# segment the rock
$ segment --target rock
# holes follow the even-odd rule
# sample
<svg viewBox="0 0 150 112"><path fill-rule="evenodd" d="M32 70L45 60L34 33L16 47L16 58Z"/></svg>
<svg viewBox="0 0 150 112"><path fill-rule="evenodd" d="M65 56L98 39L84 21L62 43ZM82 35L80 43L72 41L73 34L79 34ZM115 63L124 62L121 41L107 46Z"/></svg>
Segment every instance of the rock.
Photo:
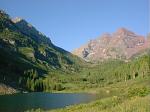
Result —
<svg viewBox="0 0 150 112"><path fill-rule="evenodd" d="M79 48L74 50L72 53L86 60L93 61L100 61L110 59L119 59L126 60L126 61L132 57L134 55L142 51L143 50L148 48L147 40L142 36L135 34L135 33L128 30L124 28L121 28L116 31L116 32L112 34L106 33L99 37L93 40L92 40L85 45Z"/></svg>
<svg viewBox="0 0 150 112"><path fill-rule="evenodd" d="M7 94L13 94L17 92L17 90L11 87L4 84L0 84L0 95Z"/></svg>

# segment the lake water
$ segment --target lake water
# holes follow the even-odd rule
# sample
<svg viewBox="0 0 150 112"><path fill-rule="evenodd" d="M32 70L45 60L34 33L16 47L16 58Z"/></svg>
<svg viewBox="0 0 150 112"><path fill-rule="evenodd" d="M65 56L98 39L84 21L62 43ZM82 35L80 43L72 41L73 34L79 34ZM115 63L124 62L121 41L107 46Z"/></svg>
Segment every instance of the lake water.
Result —
<svg viewBox="0 0 150 112"><path fill-rule="evenodd" d="M41 108L41 109L45 110L49 109L62 108L70 105L83 103L87 103L91 101L95 100L99 97L98 96L91 94L79 94L61 93L48 93L36 92L34 93L21 93L10 95L4 95L0 96L0 112L22 112L26 110L33 109Z"/></svg>

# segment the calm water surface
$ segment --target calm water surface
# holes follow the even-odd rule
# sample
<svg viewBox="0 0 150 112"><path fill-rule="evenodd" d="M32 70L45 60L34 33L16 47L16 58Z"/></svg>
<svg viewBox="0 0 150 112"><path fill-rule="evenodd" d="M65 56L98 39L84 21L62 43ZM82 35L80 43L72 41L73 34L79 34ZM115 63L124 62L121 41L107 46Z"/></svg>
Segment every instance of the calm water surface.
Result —
<svg viewBox="0 0 150 112"><path fill-rule="evenodd" d="M41 109L45 110L49 109L62 108L67 106L70 105L82 103L87 103L91 101L95 100L99 97L98 96L90 94L79 94L61 93L48 93L37 92L33 93L22 93L10 95L4 95L0 96L0 112L22 112L26 110L33 109L41 108Z"/></svg>

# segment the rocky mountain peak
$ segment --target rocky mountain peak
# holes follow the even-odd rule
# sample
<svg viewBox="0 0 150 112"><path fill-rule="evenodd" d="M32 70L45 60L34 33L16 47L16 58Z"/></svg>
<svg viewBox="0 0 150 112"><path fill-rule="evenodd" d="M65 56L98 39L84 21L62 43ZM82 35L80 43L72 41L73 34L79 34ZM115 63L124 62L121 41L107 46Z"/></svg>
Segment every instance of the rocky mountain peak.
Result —
<svg viewBox="0 0 150 112"><path fill-rule="evenodd" d="M98 36L97 40L106 41L111 39L111 37L112 37L110 33L106 33L102 34L99 38Z"/></svg>
<svg viewBox="0 0 150 112"><path fill-rule="evenodd" d="M33 26L25 20L21 18L17 17L13 19L10 20L19 28L19 29L21 32L27 36L28 36L35 40L36 42L41 43L47 44L51 45L52 44L50 39L44 35L44 34L40 32Z"/></svg>
<svg viewBox="0 0 150 112"><path fill-rule="evenodd" d="M23 18L17 17L15 18L13 18L12 21L14 23L18 23L25 20L21 19Z"/></svg>
<svg viewBox="0 0 150 112"><path fill-rule="evenodd" d="M121 27L123 28L119 28L116 32L117 33L121 33L119 34L129 32L131 32L125 28Z"/></svg>
<svg viewBox="0 0 150 112"><path fill-rule="evenodd" d="M6 14L4 10L0 10L0 15L2 15Z"/></svg>
<svg viewBox="0 0 150 112"><path fill-rule="evenodd" d="M15 17L17 18L13 18L12 21L14 23L18 25L20 25L25 26L29 28L33 28L33 26L25 20L19 17Z"/></svg>
<svg viewBox="0 0 150 112"><path fill-rule="evenodd" d="M123 28L119 28L116 32L111 34L107 33L106 33L99 37L93 40L92 40L88 43L80 48L77 49L72 52L76 55L77 55L86 60L93 61L93 60L96 61L103 60L111 58L112 59L122 59L126 60L133 56L135 54L148 47L146 43L147 43L147 40L145 40L144 36L142 36L138 35L133 32L128 30L129 29Z"/></svg>
<svg viewBox="0 0 150 112"><path fill-rule="evenodd" d="M9 15L7 14L6 13L4 10L0 10L0 18L9 18Z"/></svg>
<svg viewBox="0 0 150 112"><path fill-rule="evenodd" d="M113 36L114 37L125 38L130 36L135 37L136 37L136 34L134 32L127 30L129 29L123 28L119 28L116 32L112 34Z"/></svg>

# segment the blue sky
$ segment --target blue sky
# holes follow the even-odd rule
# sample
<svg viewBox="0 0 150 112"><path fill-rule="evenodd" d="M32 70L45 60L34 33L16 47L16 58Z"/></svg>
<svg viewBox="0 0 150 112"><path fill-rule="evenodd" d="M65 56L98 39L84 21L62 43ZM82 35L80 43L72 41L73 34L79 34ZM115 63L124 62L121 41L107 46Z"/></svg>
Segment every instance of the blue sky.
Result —
<svg viewBox="0 0 150 112"><path fill-rule="evenodd" d="M20 17L25 19L39 30L50 38L54 44L67 50L70 51L84 44L90 40L97 37L106 32L111 32L109 33L115 32L118 28L123 27L133 31L138 34L146 36L149 31L150 33L150 11L149 0L0 0L0 8L6 11L12 17Z"/></svg>

